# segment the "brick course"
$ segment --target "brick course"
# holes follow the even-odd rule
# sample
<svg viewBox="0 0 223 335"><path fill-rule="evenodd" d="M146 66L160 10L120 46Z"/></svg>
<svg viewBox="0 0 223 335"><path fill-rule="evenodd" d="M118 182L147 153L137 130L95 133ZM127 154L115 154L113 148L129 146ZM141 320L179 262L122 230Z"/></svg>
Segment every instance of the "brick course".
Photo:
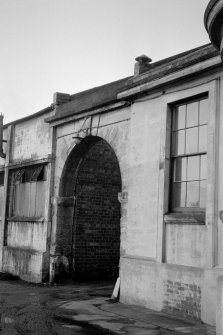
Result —
<svg viewBox="0 0 223 335"><path fill-rule="evenodd" d="M183 315L183 316L199 320L201 317L201 290L198 285L179 282L168 280L165 285L166 289L166 300L163 302L165 306L163 310L167 312L173 312L177 314Z"/></svg>

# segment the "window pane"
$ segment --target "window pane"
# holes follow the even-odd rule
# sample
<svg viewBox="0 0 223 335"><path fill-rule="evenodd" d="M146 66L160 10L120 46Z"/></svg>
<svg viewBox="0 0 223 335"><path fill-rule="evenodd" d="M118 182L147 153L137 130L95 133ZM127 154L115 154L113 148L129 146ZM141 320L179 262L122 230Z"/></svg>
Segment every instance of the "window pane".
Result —
<svg viewBox="0 0 223 335"><path fill-rule="evenodd" d="M207 155L201 155L201 159L200 170L201 168L200 173L200 179L207 179Z"/></svg>
<svg viewBox="0 0 223 335"><path fill-rule="evenodd" d="M201 181L200 184L200 206L201 208L205 208L206 206L206 181Z"/></svg>
<svg viewBox="0 0 223 335"><path fill-rule="evenodd" d="M187 185L187 207L199 207L199 181L195 181L197 182L188 182Z"/></svg>
<svg viewBox="0 0 223 335"><path fill-rule="evenodd" d="M175 160L174 177L174 181L181 181L186 180L186 168L187 158L178 158Z"/></svg>
<svg viewBox="0 0 223 335"><path fill-rule="evenodd" d="M184 106L178 106L175 112L174 117L174 130L182 129L185 128L186 111L186 105L182 105Z"/></svg>
<svg viewBox="0 0 223 335"><path fill-rule="evenodd" d="M204 124L208 123L208 99L205 99L200 101L200 107L199 120L199 124Z"/></svg>
<svg viewBox="0 0 223 335"><path fill-rule="evenodd" d="M174 183L173 198L173 207L176 208L181 207L185 207L186 193L186 183L184 182L182 183Z"/></svg>
<svg viewBox="0 0 223 335"><path fill-rule="evenodd" d="M186 130L186 153L196 153L198 150L198 127L194 127L196 128L191 128Z"/></svg>
<svg viewBox="0 0 223 335"><path fill-rule="evenodd" d="M199 152L206 151L207 151L207 127L206 125L204 126L200 126L199 129Z"/></svg>
<svg viewBox="0 0 223 335"><path fill-rule="evenodd" d="M33 171L33 166L29 166L25 168L25 175L24 182L30 182L32 177Z"/></svg>
<svg viewBox="0 0 223 335"><path fill-rule="evenodd" d="M195 103L191 103L187 105L187 118L186 127L190 127L197 126L198 124L198 102L193 102Z"/></svg>
<svg viewBox="0 0 223 335"><path fill-rule="evenodd" d="M44 179L40 177L43 177L43 173L44 167L43 165L38 165L40 166L36 166L34 170L33 168L33 172L31 177L31 181L37 181L42 180Z"/></svg>
<svg viewBox="0 0 223 335"><path fill-rule="evenodd" d="M185 130L181 130L173 133L173 141L174 155L179 155L184 154L185 150Z"/></svg>
<svg viewBox="0 0 223 335"><path fill-rule="evenodd" d="M23 178L24 172L25 174L25 169L23 168L21 169L19 169L14 172L14 180L17 181L21 182Z"/></svg>
<svg viewBox="0 0 223 335"><path fill-rule="evenodd" d="M195 180L199 180L199 165L200 157L198 156L191 156L193 157L188 157L187 174L187 180L190 181Z"/></svg>

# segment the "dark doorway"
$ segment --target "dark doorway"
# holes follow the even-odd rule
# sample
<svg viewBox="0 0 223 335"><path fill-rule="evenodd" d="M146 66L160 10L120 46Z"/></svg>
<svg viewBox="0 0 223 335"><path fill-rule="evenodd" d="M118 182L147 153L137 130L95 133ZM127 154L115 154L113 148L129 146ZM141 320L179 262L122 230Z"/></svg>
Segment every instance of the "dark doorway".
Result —
<svg viewBox="0 0 223 335"><path fill-rule="evenodd" d="M116 156L110 146L103 140L101 140L93 145L86 154L79 168L75 189L76 203L74 217L74 224L75 228L74 235L73 251L74 255L74 267L76 274L92 277L113 277L118 275L118 269L120 254L120 205L118 199L118 194L121 190L121 181L120 172Z"/></svg>
<svg viewBox="0 0 223 335"><path fill-rule="evenodd" d="M58 231L59 235L58 244L63 250L67 250L66 255L70 261L70 265L74 278L99 279L111 279L117 277L119 270L120 248L120 204L118 200L118 193L121 192L121 177L120 170L117 158L113 150L109 144L101 138L90 136L75 147L68 158L62 175L60 193L64 203L66 199L75 196L75 203L72 218L71 215L72 211L62 203L59 207L59 227ZM67 241L65 246L65 236L67 236ZM63 239L59 238L63 235Z"/></svg>

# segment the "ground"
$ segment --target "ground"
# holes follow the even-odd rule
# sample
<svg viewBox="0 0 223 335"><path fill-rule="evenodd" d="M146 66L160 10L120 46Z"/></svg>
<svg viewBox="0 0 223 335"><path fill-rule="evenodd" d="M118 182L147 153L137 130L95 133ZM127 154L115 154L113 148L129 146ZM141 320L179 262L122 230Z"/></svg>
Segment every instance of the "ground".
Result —
<svg viewBox="0 0 223 335"><path fill-rule="evenodd" d="M79 282L68 282L58 285L54 285L50 286L46 284L40 285L29 284L0 274L0 314L1 318L0 327L0 333L3 335L24 335L28 334L35 335L72 335L70 334L83 335L124 334L129 335L178 335L182 334L197 335L214 335L215 331L214 327L209 327L188 320L184 320L165 314L156 312L140 307L123 305L117 301L110 300L115 283L111 282L93 282L89 283Z"/></svg>

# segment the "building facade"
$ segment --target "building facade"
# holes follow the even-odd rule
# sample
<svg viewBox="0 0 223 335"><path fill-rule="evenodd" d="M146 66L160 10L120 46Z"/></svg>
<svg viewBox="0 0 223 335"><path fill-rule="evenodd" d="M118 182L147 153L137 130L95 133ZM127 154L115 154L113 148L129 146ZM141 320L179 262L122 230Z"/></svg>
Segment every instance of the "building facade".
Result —
<svg viewBox="0 0 223 335"><path fill-rule="evenodd" d="M223 131L223 68L219 52L211 45L206 45L155 63L145 56L138 57L133 76L73 95L56 93L52 106L30 116L4 126L3 137L3 150L7 157L0 158L0 196L1 200L0 271L11 273L31 282L52 281L63 272L69 272L80 279L84 276L114 278L121 277L120 298L122 302L140 305L161 311L173 312L215 325L216 293L217 278L223 275Z"/></svg>

